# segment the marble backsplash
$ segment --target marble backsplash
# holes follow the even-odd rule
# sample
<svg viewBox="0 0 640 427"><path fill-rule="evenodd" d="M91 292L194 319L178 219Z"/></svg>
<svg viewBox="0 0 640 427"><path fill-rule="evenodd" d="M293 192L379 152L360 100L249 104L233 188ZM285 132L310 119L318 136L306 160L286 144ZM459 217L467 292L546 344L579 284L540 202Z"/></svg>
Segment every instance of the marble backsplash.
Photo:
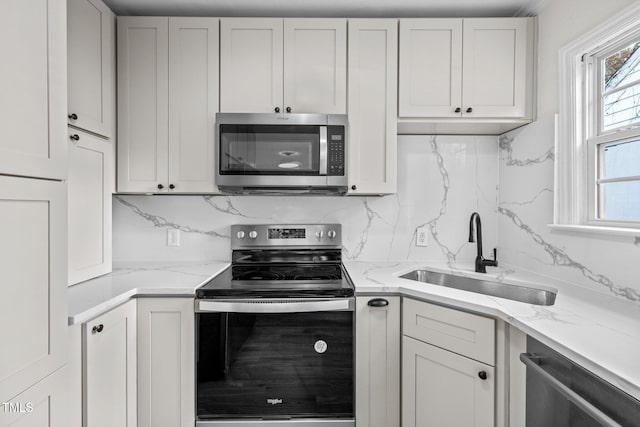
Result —
<svg viewBox="0 0 640 427"><path fill-rule="evenodd" d="M468 243L469 214L477 210L482 216L485 253L498 245L498 138L493 136L399 136L398 141L398 194L381 197L211 196L145 196L115 195L113 202L113 261L145 261L230 260L229 225L240 223L342 223L344 255L346 259L374 261L474 262L476 244ZM415 243L416 229L423 226L429 229L428 247L417 247ZM167 246L167 229L180 229L181 239L179 248Z"/></svg>
<svg viewBox="0 0 640 427"><path fill-rule="evenodd" d="M631 301L640 302L640 238L581 233L551 230L547 225L553 223L554 179L554 115L547 115L540 118L534 123L498 137L500 154L498 218L499 226L499 249L503 263L570 282Z"/></svg>

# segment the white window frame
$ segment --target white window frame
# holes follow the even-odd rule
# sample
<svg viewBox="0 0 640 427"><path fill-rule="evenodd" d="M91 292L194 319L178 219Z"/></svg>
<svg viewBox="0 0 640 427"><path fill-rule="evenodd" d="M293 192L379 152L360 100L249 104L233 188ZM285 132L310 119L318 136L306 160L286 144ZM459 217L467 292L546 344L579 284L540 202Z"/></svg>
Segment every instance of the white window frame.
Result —
<svg viewBox="0 0 640 427"><path fill-rule="evenodd" d="M615 130L607 132L601 136L593 138L600 126L597 108L592 108L595 97L600 95L590 83L589 72L601 73L588 63L586 54L601 53L606 48L629 38L630 34L640 32L640 1L631 6L575 41L561 49L559 53L559 116L556 130L555 147L556 156L555 173L554 223L550 227L577 231L640 236L640 221L611 221L598 219L596 215L597 202L596 197L596 144L620 137L632 137L640 132L636 129Z"/></svg>

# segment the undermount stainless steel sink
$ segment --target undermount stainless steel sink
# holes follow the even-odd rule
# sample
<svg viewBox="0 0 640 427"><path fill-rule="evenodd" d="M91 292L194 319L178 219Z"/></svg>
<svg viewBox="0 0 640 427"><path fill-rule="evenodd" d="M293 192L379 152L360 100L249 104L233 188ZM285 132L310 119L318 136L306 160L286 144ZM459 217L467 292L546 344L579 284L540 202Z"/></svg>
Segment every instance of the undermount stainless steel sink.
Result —
<svg viewBox="0 0 640 427"><path fill-rule="evenodd" d="M547 306L553 305L555 301L556 295L555 291L523 286L509 284L466 277L420 269L421 270L415 270L400 276L402 278L457 289L488 295L522 302L531 304Z"/></svg>

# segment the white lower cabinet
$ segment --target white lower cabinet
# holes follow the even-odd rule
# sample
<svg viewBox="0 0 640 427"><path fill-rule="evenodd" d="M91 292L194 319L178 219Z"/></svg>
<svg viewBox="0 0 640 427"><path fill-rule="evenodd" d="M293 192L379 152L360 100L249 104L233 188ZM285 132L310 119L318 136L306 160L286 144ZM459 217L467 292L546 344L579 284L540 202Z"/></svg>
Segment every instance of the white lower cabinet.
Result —
<svg viewBox="0 0 640 427"><path fill-rule="evenodd" d="M403 298L402 381L402 427L494 427L496 422L495 408L496 404L495 323L493 319L410 299Z"/></svg>
<svg viewBox="0 0 640 427"><path fill-rule="evenodd" d="M83 353L83 424L86 427L137 427L136 392L136 301L130 301L82 325Z"/></svg>
<svg viewBox="0 0 640 427"><path fill-rule="evenodd" d="M356 298L356 370L355 374L356 392L355 406L356 422L359 427L397 427L400 421L400 297L394 296L364 296Z"/></svg>
<svg viewBox="0 0 640 427"><path fill-rule="evenodd" d="M494 427L494 368L476 361L408 337L403 336L403 427L430 427Z"/></svg>
<svg viewBox="0 0 640 427"><path fill-rule="evenodd" d="M0 403L0 427L69 427L69 413L68 409L70 402L66 388L66 378L69 373L67 366L65 366L29 388L14 398Z"/></svg>
<svg viewBox="0 0 640 427"><path fill-rule="evenodd" d="M5 402L47 377L66 363L67 303L66 299L67 231L67 185L63 182L0 176L0 235L2 239L0 246L0 270L2 277L0 296L0 324L2 328L2 337L0 345L0 402Z"/></svg>
<svg viewBox="0 0 640 427"><path fill-rule="evenodd" d="M138 426L143 427L193 427L195 420L195 411L194 322L194 298L139 298L137 302L138 331L137 335L138 347Z"/></svg>

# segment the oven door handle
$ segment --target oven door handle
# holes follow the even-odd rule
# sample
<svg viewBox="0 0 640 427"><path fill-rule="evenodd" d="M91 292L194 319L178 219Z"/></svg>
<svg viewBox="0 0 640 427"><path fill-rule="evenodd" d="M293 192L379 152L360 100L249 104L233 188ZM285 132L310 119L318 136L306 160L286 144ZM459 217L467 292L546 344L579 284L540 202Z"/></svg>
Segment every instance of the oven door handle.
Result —
<svg viewBox="0 0 640 427"><path fill-rule="evenodd" d="M519 358L525 365L537 374L550 385L566 398L599 423L606 427L623 427L612 419L567 386L557 379L551 374L542 368L537 362L541 358L529 353L522 353Z"/></svg>
<svg viewBox="0 0 640 427"><path fill-rule="evenodd" d="M228 301L222 300L198 300L196 306L196 313L218 312L241 313L286 313L309 312L342 311L354 311L354 303L352 298L343 298L345 299L327 300L289 300L277 299L273 300L267 299L239 300Z"/></svg>

